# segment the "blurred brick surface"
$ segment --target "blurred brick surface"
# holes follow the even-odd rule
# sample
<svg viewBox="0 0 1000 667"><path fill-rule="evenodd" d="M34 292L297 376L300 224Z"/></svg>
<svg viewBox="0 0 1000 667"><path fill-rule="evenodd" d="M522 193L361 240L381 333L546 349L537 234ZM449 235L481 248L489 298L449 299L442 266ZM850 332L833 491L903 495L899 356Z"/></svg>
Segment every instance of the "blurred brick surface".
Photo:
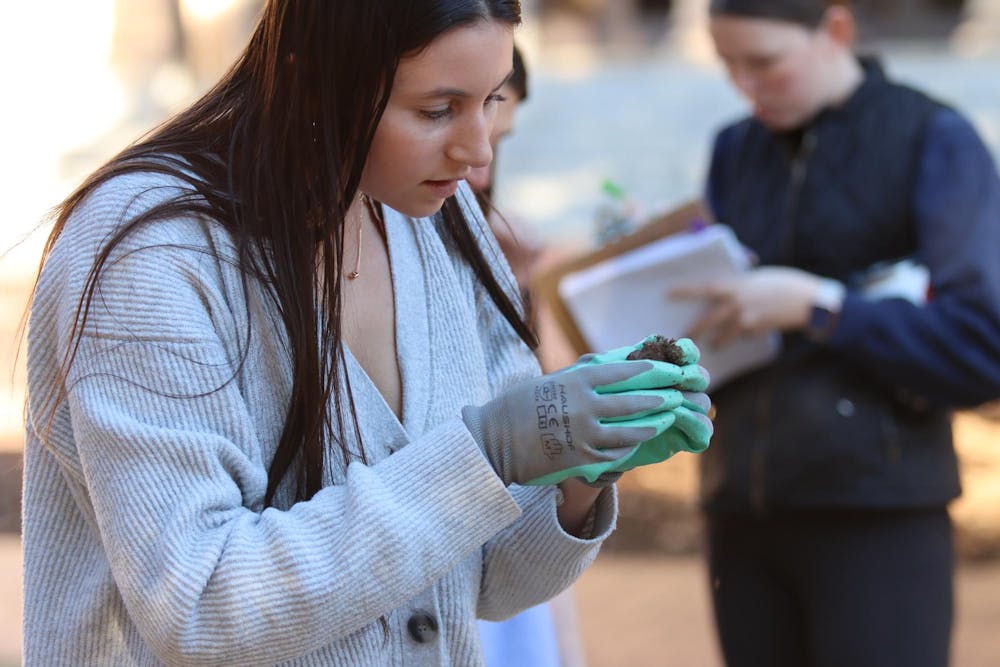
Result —
<svg viewBox="0 0 1000 667"><path fill-rule="evenodd" d="M21 615L22 599L21 579L22 563L20 540L16 535L0 533L0 667L11 667L20 663L22 639Z"/></svg>
<svg viewBox="0 0 1000 667"><path fill-rule="evenodd" d="M704 567L697 557L668 557L649 555L612 555L603 553L575 586L582 638L590 667L721 667L712 624ZM987 667L1000 665L1000 641L996 638L1000 623L1000 563L993 561L976 565L966 564L958 570L956 597L956 623L953 636L952 667Z"/></svg>

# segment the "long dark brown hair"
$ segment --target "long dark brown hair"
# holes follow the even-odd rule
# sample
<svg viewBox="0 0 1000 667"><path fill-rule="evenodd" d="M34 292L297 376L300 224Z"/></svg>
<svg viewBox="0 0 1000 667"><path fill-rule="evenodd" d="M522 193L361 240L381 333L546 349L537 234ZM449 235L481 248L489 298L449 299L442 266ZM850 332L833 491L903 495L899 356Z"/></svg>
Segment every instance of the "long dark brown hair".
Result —
<svg viewBox="0 0 1000 667"><path fill-rule="evenodd" d="M341 345L341 272L345 214L357 191L375 131L386 105L400 58L420 51L444 32L479 21L501 21L513 26L520 23L519 0L272 0L267 3L245 50L225 76L204 97L96 170L54 212L55 223L43 255L43 264L76 207L101 184L125 173L146 172L167 174L186 183L190 190L123 222L96 259L80 299L70 345L59 373L65 382L104 266L114 248L137 227L179 215L205 216L223 226L233 238L244 280L258 280L268 287L287 334L293 378L285 422L269 472L266 504L272 504L279 484L294 469L296 499L308 499L319 490L329 461L325 449L335 441L345 462L365 459L363 447L352 453L344 443L340 392L343 379L353 413ZM521 313L494 276L458 203L451 197L439 214L441 226L475 271L496 304L518 335L532 348L538 346ZM333 400L337 424L330 423L328 407ZM358 440L357 419L351 419Z"/></svg>

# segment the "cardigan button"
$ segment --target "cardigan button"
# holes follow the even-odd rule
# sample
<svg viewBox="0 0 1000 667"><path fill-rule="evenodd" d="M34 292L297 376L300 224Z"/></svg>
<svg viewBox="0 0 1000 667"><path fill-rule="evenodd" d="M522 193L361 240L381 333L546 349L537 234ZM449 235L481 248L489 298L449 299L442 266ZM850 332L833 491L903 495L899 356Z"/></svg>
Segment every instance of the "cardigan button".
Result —
<svg viewBox="0 0 1000 667"><path fill-rule="evenodd" d="M436 637L438 630L438 625L435 619L429 614L422 612L418 612L411 616L407 623L407 628L410 635L415 641L422 644L430 642Z"/></svg>

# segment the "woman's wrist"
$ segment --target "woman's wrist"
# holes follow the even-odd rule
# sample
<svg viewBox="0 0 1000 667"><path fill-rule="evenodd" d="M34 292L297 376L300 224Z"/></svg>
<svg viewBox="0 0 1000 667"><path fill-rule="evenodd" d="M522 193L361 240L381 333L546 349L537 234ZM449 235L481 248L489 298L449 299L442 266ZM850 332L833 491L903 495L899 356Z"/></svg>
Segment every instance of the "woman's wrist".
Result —
<svg viewBox="0 0 1000 667"><path fill-rule="evenodd" d="M563 496L563 501L557 508L557 516L561 526L567 533L583 539L589 539L588 519L592 519L592 512L596 501L603 489L592 487L579 480L569 478L557 485Z"/></svg>

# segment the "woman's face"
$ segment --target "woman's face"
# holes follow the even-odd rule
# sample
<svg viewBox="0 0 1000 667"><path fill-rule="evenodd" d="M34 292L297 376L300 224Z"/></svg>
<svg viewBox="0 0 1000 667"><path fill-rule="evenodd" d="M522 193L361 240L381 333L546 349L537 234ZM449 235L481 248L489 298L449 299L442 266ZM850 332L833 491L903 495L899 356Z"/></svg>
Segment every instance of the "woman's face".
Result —
<svg viewBox="0 0 1000 667"><path fill-rule="evenodd" d="M823 29L811 30L791 22L732 16L712 17L710 29L717 53L722 60L734 85L751 103L754 116L765 125L777 131L795 129L811 119L826 103L827 68L835 46Z"/></svg>
<svg viewBox="0 0 1000 667"><path fill-rule="evenodd" d="M443 34L418 54L401 59L386 108L377 128L362 177L361 189L372 197L407 215L421 217L435 214L473 168L488 166L492 159L490 137L497 111L499 92L512 69L513 27L501 22L489 21L458 28Z"/></svg>

